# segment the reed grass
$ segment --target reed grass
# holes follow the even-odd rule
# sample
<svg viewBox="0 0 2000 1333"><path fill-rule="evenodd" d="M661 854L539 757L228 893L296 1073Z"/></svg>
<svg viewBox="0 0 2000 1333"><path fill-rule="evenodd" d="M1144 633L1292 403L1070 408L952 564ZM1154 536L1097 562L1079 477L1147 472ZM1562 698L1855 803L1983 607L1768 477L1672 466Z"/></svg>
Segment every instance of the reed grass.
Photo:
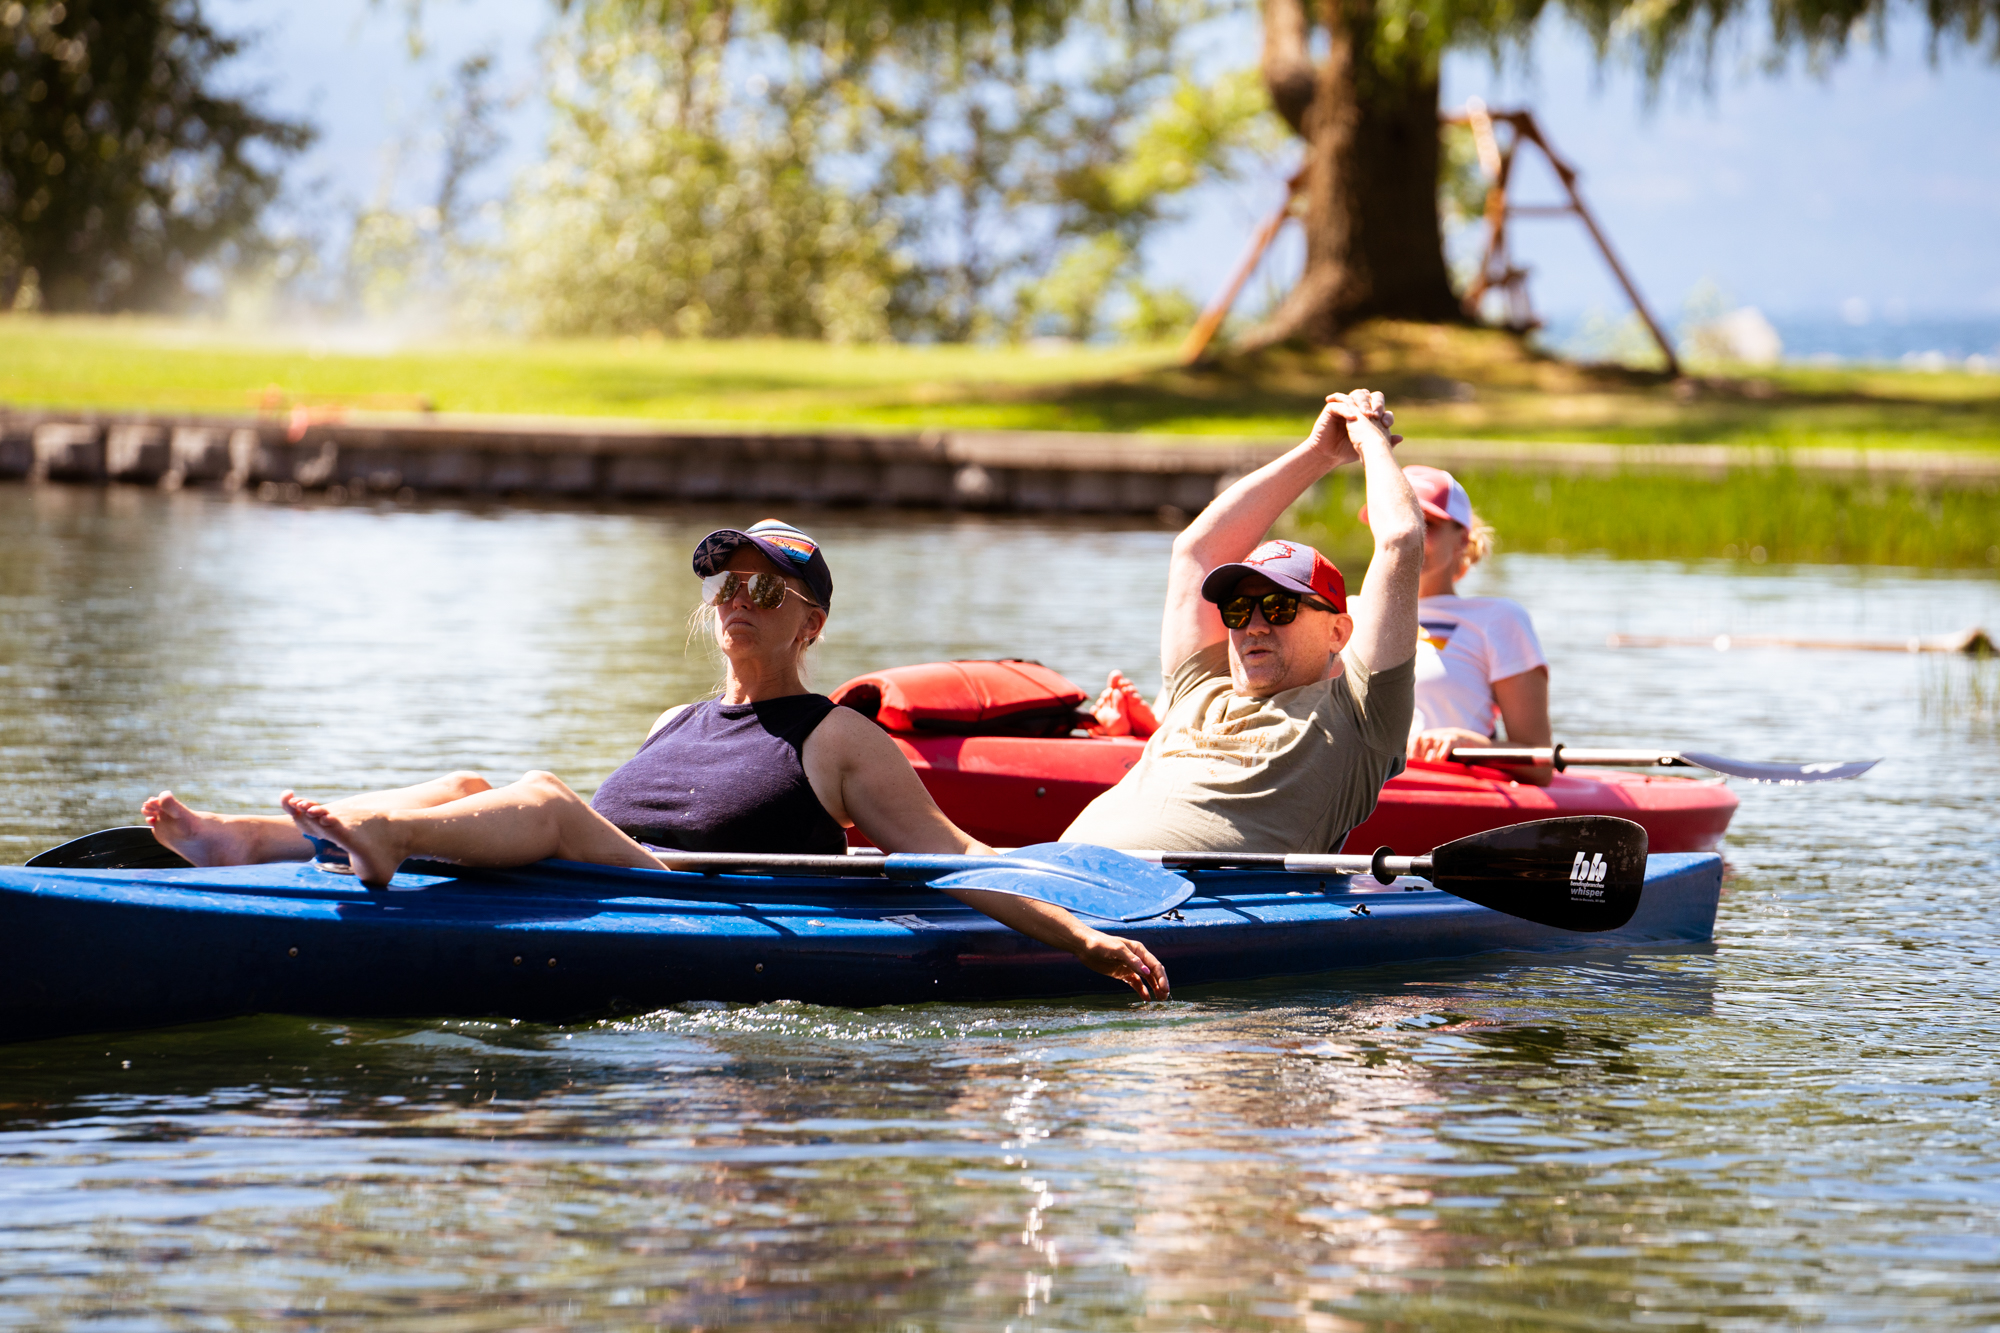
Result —
<svg viewBox="0 0 2000 1333"><path fill-rule="evenodd" d="M1989 655L1981 658L1926 662L1919 686L1919 711L1927 723L1945 729L2000 735L2000 660Z"/></svg>
<svg viewBox="0 0 2000 1333"><path fill-rule="evenodd" d="M2000 570L2000 491L1988 488L1929 488L1778 470L1737 469L1718 477L1670 473L1558 474L1495 470L1457 471L1481 516L1495 527L1503 550L1564 553L1598 552L1634 558L1718 558L1753 563L1858 563L1936 568ZM1360 476L1340 473L1295 508L1290 521L1300 536L1351 554L1365 551L1370 542L1354 515L1362 500Z"/></svg>

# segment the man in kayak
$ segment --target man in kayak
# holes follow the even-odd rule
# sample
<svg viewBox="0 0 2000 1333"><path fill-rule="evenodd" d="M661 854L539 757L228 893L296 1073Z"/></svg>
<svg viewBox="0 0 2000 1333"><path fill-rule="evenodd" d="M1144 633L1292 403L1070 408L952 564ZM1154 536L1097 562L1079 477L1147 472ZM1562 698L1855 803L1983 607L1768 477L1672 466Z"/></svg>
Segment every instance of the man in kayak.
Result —
<svg viewBox="0 0 2000 1333"><path fill-rule="evenodd" d="M309 836L339 845L364 883L380 886L411 856L503 869L552 858L652 869L673 866L676 852L841 854L851 825L884 851L987 855L993 852L944 817L892 740L865 717L805 688L803 658L826 626L833 588L828 564L814 539L786 524L768 519L745 530L723 529L704 537L692 560L703 589L697 615L716 640L726 666L721 697L667 710L633 759L609 776L588 804L552 773L535 772L497 789L475 774L453 774L416 787L323 803L285 792L283 817L225 816L193 811L166 791L144 804L144 815L159 841L201 866L306 858ZM1059 906L1001 892L946 890L1009 927L1065 951L1148 999L1168 997L1167 972L1141 942L1093 929Z"/></svg>
<svg viewBox="0 0 2000 1333"><path fill-rule="evenodd" d="M1162 629L1163 717L1131 771L1081 812L1063 838L1120 848L1183 851L1332 852L1373 809L1384 781L1401 771L1412 718L1418 589L1424 554L1425 515L1393 454L1392 416L1377 393L1332 394L1309 437L1287 455L1233 483L1174 542ZM1374 555L1351 609L1342 574L1323 554L1300 542L1261 540L1289 505L1329 471L1358 458L1363 465Z"/></svg>

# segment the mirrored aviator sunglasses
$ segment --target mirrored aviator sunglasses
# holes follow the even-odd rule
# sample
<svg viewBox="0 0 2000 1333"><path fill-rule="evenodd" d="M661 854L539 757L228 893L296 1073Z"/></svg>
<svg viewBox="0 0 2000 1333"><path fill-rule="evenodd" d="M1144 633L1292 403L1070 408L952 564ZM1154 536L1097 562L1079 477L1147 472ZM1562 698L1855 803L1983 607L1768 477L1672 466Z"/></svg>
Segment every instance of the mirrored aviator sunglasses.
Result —
<svg viewBox="0 0 2000 1333"><path fill-rule="evenodd" d="M1254 612L1260 611L1267 622L1276 627L1295 621L1302 603L1334 613L1334 608L1320 601L1290 591L1271 591L1258 596L1236 595L1218 604L1218 612L1225 627L1236 631L1247 626Z"/></svg>
<svg viewBox="0 0 2000 1333"><path fill-rule="evenodd" d="M797 596L811 606L817 607L817 603L791 587L776 575L763 572L747 575L729 571L701 578L703 603L707 605L721 606L731 601L747 587L749 599L752 605L765 610L775 609L782 603L787 593Z"/></svg>

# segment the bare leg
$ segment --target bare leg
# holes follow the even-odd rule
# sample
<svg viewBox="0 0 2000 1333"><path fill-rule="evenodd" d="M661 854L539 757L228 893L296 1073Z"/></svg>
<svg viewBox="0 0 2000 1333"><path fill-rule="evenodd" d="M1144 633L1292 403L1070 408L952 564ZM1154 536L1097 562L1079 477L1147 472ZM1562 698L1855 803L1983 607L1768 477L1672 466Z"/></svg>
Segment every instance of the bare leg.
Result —
<svg viewBox="0 0 2000 1333"><path fill-rule="evenodd" d="M428 808L361 810L321 805L287 791L281 801L300 832L331 840L348 852L356 874L371 887L385 885L405 858L417 856L471 866L505 868L552 857L617 866L657 869L664 864L595 811L552 773L531 772L515 783Z"/></svg>
<svg viewBox="0 0 2000 1333"><path fill-rule="evenodd" d="M220 866L303 859L311 855L311 848L288 820L257 816L230 816L192 810L167 790L143 803L142 814L158 842L197 866Z"/></svg>
<svg viewBox="0 0 2000 1333"><path fill-rule="evenodd" d="M192 810L167 790L143 803L142 814L158 841L197 866L219 866L307 859L313 851L289 816L234 816ZM405 788L357 795L334 802L332 808L356 814L439 805L490 789L491 784L478 774L460 771Z"/></svg>

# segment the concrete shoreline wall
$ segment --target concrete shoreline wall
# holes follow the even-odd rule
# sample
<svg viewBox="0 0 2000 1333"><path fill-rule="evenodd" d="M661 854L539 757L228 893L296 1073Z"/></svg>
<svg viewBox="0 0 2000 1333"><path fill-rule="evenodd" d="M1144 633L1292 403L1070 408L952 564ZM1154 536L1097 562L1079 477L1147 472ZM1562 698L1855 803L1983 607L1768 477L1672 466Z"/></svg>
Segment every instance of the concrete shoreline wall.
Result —
<svg viewBox="0 0 2000 1333"><path fill-rule="evenodd" d="M91 484L213 485L281 499L317 489L344 495L425 493L900 506L1025 512L1196 513L1229 481L1283 453L1294 441L1016 431L886 431L681 425L585 418L538 419L420 414L355 416L295 424L274 418L79 414L0 410L0 479ZM1781 467L1923 485L2000 486L2000 456L1818 449L1781 451L1686 445L1648 446L1413 440L1398 450L1407 459L1451 468L1599 472L1670 470L1725 476L1731 469Z"/></svg>
<svg viewBox="0 0 2000 1333"><path fill-rule="evenodd" d="M338 489L347 494L508 494L704 501L757 500L859 506L908 506L1049 512L1151 513L1169 507L1197 513L1228 480L1277 456L1279 447L1240 444L1135 446L1123 437L1046 435L1025 443L1011 434L655 426L616 422L434 419L325 421L294 432L282 420L90 418L72 414L14 414L0 417L0 479L93 484L216 485L232 489Z"/></svg>

